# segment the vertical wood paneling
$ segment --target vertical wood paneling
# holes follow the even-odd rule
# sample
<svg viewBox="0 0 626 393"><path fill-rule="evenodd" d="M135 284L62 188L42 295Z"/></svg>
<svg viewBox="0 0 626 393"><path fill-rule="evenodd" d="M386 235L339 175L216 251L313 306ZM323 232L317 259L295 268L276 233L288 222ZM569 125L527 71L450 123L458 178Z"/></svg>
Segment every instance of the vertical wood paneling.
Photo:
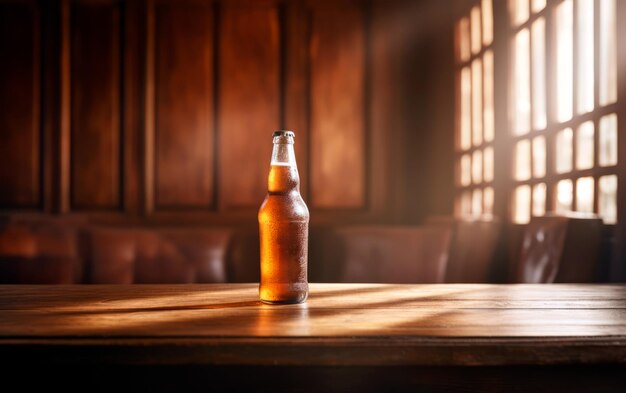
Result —
<svg viewBox="0 0 626 393"><path fill-rule="evenodd" d="M389 213L394 214L395 203L389 206L385 204L386 200L391 200L389 191L398 180L398 176L388 176L391 166L391 159L396 153L390 154L391 147L397 138L397 134L402 128L400 124L400 117L401 102L398 91L394 87L399 79L399 65L403 63L399 56L406 51L398 50L404 37L397 16L404 14L404 3L391 5L384 1L373 1L371 10L370 41L371 53L370 57L371 109L369 115L371 134L371 143L373 147L368 158L370 163L369 182L369 209L380 212L386 208ZM375 132L375 130L384 130L384 132Z"/></svg>
<svg viewBox="0 0 626 393"><path fill-rule="evenodd" d="M123 134L121 142L123 147L122 152L123 176L123 206L125 212L135 214L139 212L141 183L140 172L141 165L140 152L140 146L142 110L142 88L145 75L142 66L142 59L145 42L145 6L138 2L124 2L122 22L123 39L122 52L122 66L124 85L122 94L123 100Z"/></svg>
<svg viewBox="0 0 626 393"><path fill-rule="evenodd" d="M219 179L220 197L220 205L225 208L252 207L259 207L267 190L267 179L271 155L273 131L280 128L280 26L278 8L274 6L249 4L245 6L225 5L220 16L219 76L219 85L220 175Z"/></svg>
<svg viewBox="0 0 626 393"><path fill-rule="evenodd" d="M283 99L284 121L283 128L294 131L296 135L295 151L301 183L300 184L301 194L308 202L308 165L309 161L308 152L308 90L307 79L309 55L308 51L309 33L310 29L307 10L304 4L299 2L288 2L284 10L284 31L283 36L284 50L284 71Z"/></svg>
<svg viewBox="0 0 626 393"><path fill-rule="evenodd" d="M60 73L60 49L59 42L60 34L61 10L58 3L44 2L41 6L41 82L42 86L41 133L43 140L41 144L42 154L42 202L41 206L43 211L47 213L59 211L59 191L60 185L58 151L58 140L60 121L59 101L60 91L59 77Z"/></svg>
<svg viewBox="0 0 626 393"><path fill-rule="evenodd" d="M343 2L339 4L314 6L313 13L311 45L311 170L311 201L313 207L328 208L362 208L366 202L365 187L366 183L365 106L365 59L366 55L365 40L365 14L363 5L355 2Z"/></svg>
<svg viewBox="0 0 626 393"><path fill-rule="evenodd" d="M214 143L213 30L213 10L211 4L179 4L170 2L166 4L157 4L155 9L154 42L155 123L154 148L156 208L187 208L210 207L213 202Z"/></svg>
<svg viewBox="0 0 626 393"><path fill-rule="evenodd" d="M0 4L0 160L0 208L11 208L38 207L41 202L41 187L40 110L41 106L40 95L40 33L39 12L34 4L20 3L16 4Z"/></svg>
<svg viewBox="0 0 626 393"><path fill-rule="evenodd" d="M70 58L72 74L71 82L71 206L76 209L90 209L115 208L120 206L120 137L121 133L120 110L120 11L117 5L97 3L93 4L76 3L72 8L71 54Z"/></svg>
<svg viewBox="0 0 626 393"><path fill-rule="evenodd" d="M163 212L164 217L189 217L184 210L214 212L227 222L258 208L265 194L274 130L284 128L296 131L296 150L303 194L311 208L345 209L342 218L369 213L376 184L366 164L381 149L368 143L366 67L366 2L346 0L331 2L152 0L138 2L62 0L45 4L45 11L33 0L3 2L0 6L1 28L0 95L0 155L6 164L0 166L0 209L40 208L50 212L78 211L103 217L107 215L96 211ZM330 221L339 220L332 211Z"/></svg>
<svg viewBox="0 0 626 393"><path fill-rule="evenodd" d="M59 129L58 148L56 151L58 158L58 188L57 192L58 200L58 211L61 213L67 213L70 209L70 174L71 170L70 166L71 118L71 65L70 61L71 43L71 13L70 0L61 0L59 16L60 22L59 63L60 67L59 78Z"/></svg>
<svg viewBox="0 0 626 393"><path fill-rule="evenodd" d="M145 214L151 214L154 210L154 205L155 201L154 194L155 161L154 157L155 109L155 17L154 2L149 0L146 12L145 61L145 78L143 81L145 85L144 114L143 115L144 124L143 141L143 168L142 172L143 178L143 210Z"/></svg>

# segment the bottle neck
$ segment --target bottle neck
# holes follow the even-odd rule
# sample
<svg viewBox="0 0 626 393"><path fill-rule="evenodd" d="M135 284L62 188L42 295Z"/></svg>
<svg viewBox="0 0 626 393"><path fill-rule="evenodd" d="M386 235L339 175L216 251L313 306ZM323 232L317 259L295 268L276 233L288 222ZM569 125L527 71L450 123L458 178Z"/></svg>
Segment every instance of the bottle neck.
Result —
<svg viewBox="0 0 626 393"><path fill-rule="evenodd" d="M273 148L270 172L268 180L268 191L271 193L288 193L292 191L299 191L299 177L296 162L293 142L289 143L275 141Z"/></svg>
<svg viewBox="0 0 626 393"><path fill-rule="evenodd" d="M271 165L290 166L296 166L296 163L294 150L294 146L293 142L284 142L274 142L271 160Z"/></svg>

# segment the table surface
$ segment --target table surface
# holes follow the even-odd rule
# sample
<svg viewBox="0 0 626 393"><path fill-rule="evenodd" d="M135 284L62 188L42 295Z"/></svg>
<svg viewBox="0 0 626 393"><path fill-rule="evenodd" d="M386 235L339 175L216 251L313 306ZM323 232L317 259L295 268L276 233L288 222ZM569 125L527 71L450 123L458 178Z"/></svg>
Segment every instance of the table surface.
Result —
<svg viewBox="0 0 626 393"><path fill-rule="evenodd" d="M626 285L545 284L541 285L451 284L414 285L400 284L310 284L310 297L305 304L272 306L259 303L257 284L165 284L159 285L86 285L64 286L0 285L0 349L15 359L54 359L59 362L86 361L143 364L288 365L480 365L626 363Z"/></svg>

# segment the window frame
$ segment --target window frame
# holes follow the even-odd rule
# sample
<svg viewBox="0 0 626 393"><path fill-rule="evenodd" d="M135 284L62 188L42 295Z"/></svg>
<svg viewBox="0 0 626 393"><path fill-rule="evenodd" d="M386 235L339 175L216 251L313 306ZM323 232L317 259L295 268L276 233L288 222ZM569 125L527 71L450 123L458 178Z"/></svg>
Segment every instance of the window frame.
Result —
<svg viewBox="0 0 626 393"><path fill-rule="evenodd" d="M594 105L591 111L578 114L577 109L578 97L581 89L577 80L579 65L577 38L579 34L577 18L579 2L572 0L573 37L572 54L572 117L564 121L557 121L556 94L556 28L555 23L557 7L566 0L547 1L545 8L534 14L530 9L533 2L529 0L529 18L515 27L511 22L509 7L510 1L503 2L506 20L507 56L510 62L506 68L507 75L506 94L508 102L512 101L510 86L512 76L514 49L511 43L518 32L528 29L530 35L533 22L543 17L545 22L544 44L546 53L544 66L545 84L546 128L536 130L533 125L534 108L532 104L533 90L533 72L529 69L531 106L530 111L530 131L521 135L515 135L512 131L511 106L507 104L507 126L502 134L511 161L514 161L515 147L518 142L526 139L532 141L536 136L545 135L546 148L545 177L536 177L531 174L534 164L532 150L530 157L531 178L527 180L515 180L515 167L511 163L508 175L511 180L509 189L502 193L507 194L507 219L514 224L526 224L515 221L514 195L516 188L528 184L531 188L531 196L529 203L530 218L534 217L533 210L532 188L543 182L546 186L545 203L545 213L556 211L557 200L556 187L561 180L571 179L573 185L571 210L576 212L578 191L576 185L577 180L584 177L592 177L594 181L594 189L593 212L597 214L599 201L599 180L601 176L616 175L618 180L617 201L617 223L623 216L620 212L620 186L624 187L620 172L624 172L624 162L619 155L619 145L622 141L624 117L619 86L615 103L600 106L599 60L600 46L600 0L593 1L594 11L593 23L594 65ZM599 166L599 151L600 119L614 113L618 116L618 160L615 166ZM576 169L577 139L580 125L590 120L594 126L594 154L592 167L587 169ZM556 169L556 134L569 127L573 133L571 170L559 174ZM529 39L529 63L532 63L533 41ZM619 47L624 44L617 41L617 69L620 69ZM616 20L619 21L619 1L616 1ZM616 36L619 41L619 23L616 23Z"/></svg>
<svg viewBox="0 0 626 393"><path fill-rule="evenodd" d="M474 210L473 203L474 195L477 190L481 191L481 205L480 214L471 213L472 217L494 215L495 199L495 160L496 118L495 112L496 99L495 76L496 69L495 62L496 57L494 47L496 33L494 13L494 1L490 0L491 6L491 41L485 45L484 30L483 0L474 0L463 6L463 11L454 21L454 44L455 103L454 160L454 216L466 216L463 212L463 199L465 195L469 201L470 210ZM478 145L474 143L474 131L473 65L476 60L480 60L481 90L480 98L481 104L481 141ZM491 95L492 99L491 108L493 112L491 122L491 140L487 141L485 137L485 102L485 56L487 52L491 52ZM462 145L462 121L461 115L463 108L462 72L466 68L469 72L469 147L465 150ZM472 47L472 32L471 13L477 6L479 10L480 30L480 49L473 54ZM463 61L461 51L461 23L463 19L467 20L468 31L467 45L469 57ZM480 182L474 182L473 170L475 152L481 152L481 178ZM491 147L492 157L491 180L485 180L485 151ZM469 156L469 184L462 185L462 161L464 156ZM486 213L485 190L490 190L492 194L490 212Z"/></svg>

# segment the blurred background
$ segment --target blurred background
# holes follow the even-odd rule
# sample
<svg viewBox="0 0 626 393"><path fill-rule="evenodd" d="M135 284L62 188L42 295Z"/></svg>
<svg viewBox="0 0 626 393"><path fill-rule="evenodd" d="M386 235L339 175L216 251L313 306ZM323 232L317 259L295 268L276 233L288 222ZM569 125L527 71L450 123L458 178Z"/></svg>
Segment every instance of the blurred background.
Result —
<svg viewBox="0 0 626 393"><path fill-rule="evenodd" d="M626 234L624 230L626 169L626 2L615 0L319 0L127 0L0 1L0 6L0 281L29 283L250 282L258 280L258 246L257 211L265 196L274 129L290 129L296 133L296 154L303 196L311 212L309 273L311 281L447 282L626 282Z"/></svg>

